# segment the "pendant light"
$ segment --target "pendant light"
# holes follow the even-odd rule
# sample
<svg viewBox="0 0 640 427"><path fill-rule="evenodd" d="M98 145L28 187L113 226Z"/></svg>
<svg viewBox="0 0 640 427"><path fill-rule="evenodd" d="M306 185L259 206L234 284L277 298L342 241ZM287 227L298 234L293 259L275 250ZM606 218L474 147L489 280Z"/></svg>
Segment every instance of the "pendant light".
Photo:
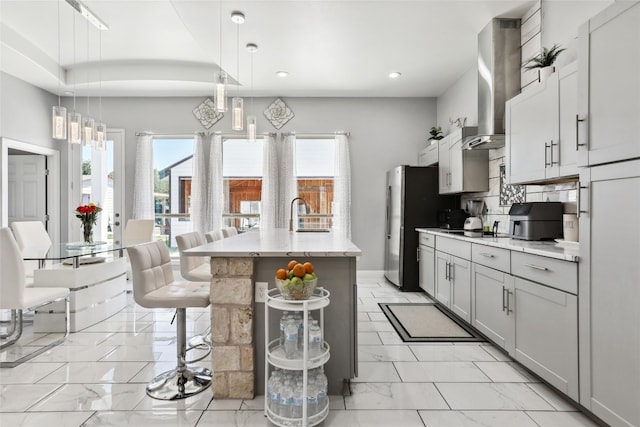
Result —
<svg viewBox="0 0 640 427"><path fill-rule="evenodd" d="M60 70L61 66L60 43L60 0L57 0L57 14L58 34L57 32L58 40L58 59L57 63L58 73L58 105L52 107L52 138L59 140L67 140L67 115L66 108L61 106L61 94L60 96L61 88L61 79Z"/></svg>
<svg viewBox="0 0 640 427"><path fill-rule="evenodd" d="M95 123L94 119L90 115L90 89L89 66L89 50L90 41L89 24L88 20L86 25L87 37L87 62L86 60L87 68L87 114L83 120L82 135L82 139L85 146L92 146L95 138L94 136L95 132Z"/></svg>
<svg viewBox="0 0 640 427"><path fill-rule="evenodd" d="M75 70L74 73L74 80L73 103L73 112L68 114L68 142L72 144L81 144L81 135L82 115L76 112L76 83L77 79ZM76 32L75 13L73 13L73 62L75 68L76 62Z"/></svg>
<svg viewBox="0 0 640 427"><path fill-rule="evenodd" d="M96 130L95 134L96 144L96 148L100 150L105 150L105 144L107 128L106 124L102 120L102 52L102 32L99 32L99 98L99 123L96 124Z"/></svg>
<svg viewBox="0 0 640 427"><path fill-rule="evenodd" d="M240 26L245 20L244 14L242 12L234 11L231 16L231 20L237 25L237 73L236 77L237 85L237 94L232 100L232 130L237 131L242 131L244 128L244 113L243 98L239 97L240 74L239 59L239 30Z"/></svg>
<svg viewBox="0 0 640 427"><path fill-rule="evenodd" d="M219 64L219 70L215 77L214 102L215 108L217 112L222 113L227 111L227 87L228 75L223 71L222 64L222 1L220 0L219 3Z"/></svg>
<svg viewBox="0 0 640 427"><path fill-rule="evenodd" d="M258 51L258 46L253 43L248 43L246 46L247 51L251 54L251 78L250 82L251 96L251 102L250 113L247 117L247 138L249 142L256 142L257 130L257 122L255 114L254 116L253 95L253 54Z"/></svg>

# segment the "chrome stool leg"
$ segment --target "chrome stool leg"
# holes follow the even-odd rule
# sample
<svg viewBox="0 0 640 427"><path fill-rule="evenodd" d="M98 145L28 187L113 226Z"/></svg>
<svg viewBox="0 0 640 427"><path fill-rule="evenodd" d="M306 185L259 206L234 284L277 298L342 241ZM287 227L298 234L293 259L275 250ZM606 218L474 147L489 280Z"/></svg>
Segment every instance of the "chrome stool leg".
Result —
<svg viewBox="0 0 640 427"><path fill-rule="evenodd" d="M163 400L177 400L187 398L203 391L211 386L212 372L210 369L197 367L188 367L186 363L186 308L177 308L177 365L175 369L161 374L156 377L146 386L146 394L153 398Z"/></svg>

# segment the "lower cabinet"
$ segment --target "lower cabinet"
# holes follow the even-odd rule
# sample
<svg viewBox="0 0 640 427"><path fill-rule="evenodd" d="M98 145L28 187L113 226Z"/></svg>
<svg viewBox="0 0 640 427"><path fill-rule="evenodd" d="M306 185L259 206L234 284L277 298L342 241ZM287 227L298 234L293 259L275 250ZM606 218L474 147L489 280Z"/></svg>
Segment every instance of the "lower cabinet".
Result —
<svg viewBox="0 0 640 427"><path fill-rule="evenodd" d="M577 296L555 289L516 277L514 281L514 292L506 306L513 305L513 313L515 317L515 350L513 357L562 392L576 401L579 399L578 374L578 353Z"/></svg>
<svg viewBox="0 0 640 427"><path fill-rule="evenodd" d="M435 250L431 247L423 245L419 245L418 248L419 274L419 287L429 294L431 296L435 297Z"/></svg>
<svg viewBox="0 0 640 427"><path fill-rule="evenodd" d="M510 354L515 352L514 342L515 330L513 308L507 305L512 300L508 297L513 294L514 278L510 274L495 270L478 264L474 264L472 277L473 293L472 325L479 331Z"/></svg>
<svg viewBox="0 0 640 427"><path fill-rule="evenodd" d="M471 262L464 259L438 251L436 251L436 299L441 303L467 322L471 323Z"/></svg>

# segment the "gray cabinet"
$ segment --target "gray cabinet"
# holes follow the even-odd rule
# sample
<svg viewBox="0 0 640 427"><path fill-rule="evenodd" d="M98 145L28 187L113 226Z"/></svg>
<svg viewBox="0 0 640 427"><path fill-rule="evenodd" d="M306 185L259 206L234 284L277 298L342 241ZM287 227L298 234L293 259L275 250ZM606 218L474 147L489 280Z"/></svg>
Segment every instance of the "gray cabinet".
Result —
<svg viewBox="0 0 640 427"><path fill-rule="evenodd" d="M463 134L463 129L458 129L439 141L438 148L439 174L439 184L440 194L449 194L467 192L479 192L488 191L489 187L489 171L488 150L462 150ZM469 129L465 127L465 132Z"/></svg>
<svg viewBox="0 0 640 427"><path fill-rule="evenodd" d="M566 395L578 402L578 347L577 296L520 278L514 277L513 301L510 294L507 306L513 306L513 314L515 318L515 337L513 357Z"/></svg>
<svg viewBox="0 0 640 427"><path fill-rule="evenodd" d="M514 325L513 307L508 305L512 300L513 288L514 280L510 274L474 263L472 277L472 299L473 303L472 310L472 325L479 331L510 354L514 354Z"/></svg>
<svg viewBox="0 0 640 427"><path fill-rule="evenodd" d="M438 163L439 147L438 140L434 143L429 145L420 151L418 155L418 166L430 166Z"/></svg>
<svg viewBox="0 0 640 427"><path fill-rule="evenodd" d="M471 324L471 244L463 241L436 236L436 251L435 255L436 261L436 298L438 301L467 322Z"/></svg>
<svg viewBox="0 0 640 427"><path fill-rule="evenodd" d="M579 121L579 166L596 165L616 161L640 157L640 135L638 131L640 120L640 50L637 45L640 38L640 3L621 1L614 4L582 26L579 31Z"/></svg>
<svg viewBox="0 0 640 427"><path fill-rule="evenodd" d="M579 311L580 327L580 403L611 426L640 426L640 334L637 329L640 324L640 224L637 220L640 207L640 159L581 169L580 220L580 250L579 283L580 301Z"/></svg>
<svg viewBox="0 0 640 427"><path fill-rule="evenodd" d="M421 232L419 234L418 258L419 268L419 287L429 294L430 296L435 297L435 252L434 248L435 236Z"/></svg>
<svg viewBox="0 0 640 427"><path fill-rule="evenodd" d="M573 63L552 74L547 80L534 84L525 91L507 102L507 124L506 151L508 180L512 183L529 183L577 175L577 145L575 119L577 112L577 91L578 85L577 64Z"/></svg>

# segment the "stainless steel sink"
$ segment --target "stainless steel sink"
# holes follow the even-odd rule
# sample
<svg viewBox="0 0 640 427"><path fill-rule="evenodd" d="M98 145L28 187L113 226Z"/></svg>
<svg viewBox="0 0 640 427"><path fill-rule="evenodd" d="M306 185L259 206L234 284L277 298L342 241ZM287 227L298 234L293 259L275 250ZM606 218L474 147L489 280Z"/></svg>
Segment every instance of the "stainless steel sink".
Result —
<svg viewBox="0 0 640 427"><path fill-rule="evenodd" d="M311 228L299 228L301 229L297 229L296 232L330 232L330 229Z"/></svg>

